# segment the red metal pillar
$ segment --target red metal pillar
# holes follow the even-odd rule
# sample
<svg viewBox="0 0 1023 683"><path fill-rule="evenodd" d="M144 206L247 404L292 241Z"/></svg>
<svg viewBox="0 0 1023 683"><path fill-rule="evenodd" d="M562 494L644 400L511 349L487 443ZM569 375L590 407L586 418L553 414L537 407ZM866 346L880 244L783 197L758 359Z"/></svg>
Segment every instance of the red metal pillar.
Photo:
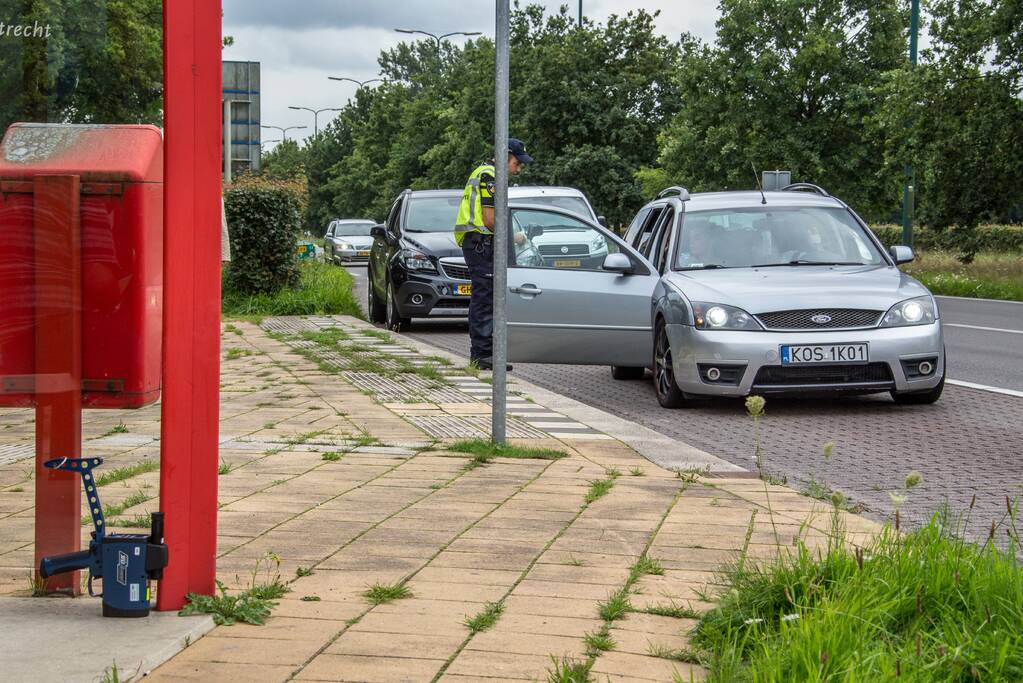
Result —
<svg viewBox="0 0 1023 683"><path fill-rule="evenodd" d="M80 457L82 408L81 395L82 345L81 334L81 269L79 191L79 176L36 176L34 182L35 336L36 438L35 535L35 572L44 556L79 551L81 531L81 484L76 473L49 470L42 467L45 461L60 457ZM46 582L46 589L80 593L79 575L77 571L51 577Z"/></svg>
<svg viewBox="0 0 1023 683"><path fill-rule="evenodd" d="M171 559L159 585L157 610L174 610L183 605L187 592L211 594L215 588L219 400L221 136L221 0L164 0L165 119L165 197L163 377L160 506L166 517L165 537Z"/></svg>

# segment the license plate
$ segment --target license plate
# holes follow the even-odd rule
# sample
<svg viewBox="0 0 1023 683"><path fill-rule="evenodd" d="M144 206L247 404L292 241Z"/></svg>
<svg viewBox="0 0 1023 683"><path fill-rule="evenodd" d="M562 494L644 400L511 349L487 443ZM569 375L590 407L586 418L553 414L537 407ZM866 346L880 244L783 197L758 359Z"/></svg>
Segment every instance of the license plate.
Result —
<svg viewBox="0 0 1023 683"><path fill-rule="evenodd" d="M553 262L555 268L577 268L581 266L581 260L557 260Z"/></svg>
<svg viewBox="0 0 1023 683"><path fill-rule="evenodd" d="M798 345L781 345L781 361L783 365L813 364L854 363L864 363L868 361L868 345L864 343L856 343L852 344Z"/></svg>
<svg viewBox="0 0 1023 683"><path fill-rule="evenodd" d="M368 257L370 255L370 251L366 250L362 250L364 251L358 251L357 254L359 257L366 256Z"/></svg>
<svg viewBox="0 0 1023 683"><path fill-rule="evenodd" d="M457 295L471 296L471 292L472 284L463 284L457 286Z"/></svg>

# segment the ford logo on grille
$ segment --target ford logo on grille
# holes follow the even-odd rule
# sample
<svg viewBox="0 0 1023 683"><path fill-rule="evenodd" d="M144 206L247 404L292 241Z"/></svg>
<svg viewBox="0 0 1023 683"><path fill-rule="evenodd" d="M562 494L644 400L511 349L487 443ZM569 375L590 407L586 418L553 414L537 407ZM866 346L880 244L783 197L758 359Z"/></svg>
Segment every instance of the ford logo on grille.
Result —
<svg viewBox="0 0 1023 683"><path fill-rule="evenodd" d="M832 321L832 317L826 314L816 314L811 317L812 322L819 325L823 325L828 323Z"/></svg>

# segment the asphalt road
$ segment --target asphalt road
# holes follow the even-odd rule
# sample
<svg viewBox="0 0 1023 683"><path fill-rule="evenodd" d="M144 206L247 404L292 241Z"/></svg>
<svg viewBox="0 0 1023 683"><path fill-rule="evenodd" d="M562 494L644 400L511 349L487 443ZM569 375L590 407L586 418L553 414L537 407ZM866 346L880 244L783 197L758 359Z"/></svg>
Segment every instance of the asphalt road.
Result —
<svg viewBox="0 0 1023 683"><path fill-rule="evenodd" d="M994 391L948 384L941 400L933 406L896 406L886 395L825 400L770 399L762 426L762 442L767 470L799 489L812 479L825 483L866 506L869 515L879 518L892 514L891 492L898 490L910 470L922 473L924 483L911 492L903 514L919 520L948 502L954 510L965 510L976 495L976 508L971 517L971 532L983 536L992 521L1003 519L1007 497L1023 497L1023 397L997 391L1023 392L1023 304L942 298L939 305L945 323L950 379L993 387ZM740 400L718 400L684 410L664 410L657 404L651 381L614 381L607 367L559 365L516 364L513 375L689 444L747 469L752 469L752 430ZM415 321L411 336L454 353L467 355L468 342L465 321ZM365 302L365 268L353 268L359 300ZM835 456L826 463L821 454L824 443L835 442Z"/></svg>

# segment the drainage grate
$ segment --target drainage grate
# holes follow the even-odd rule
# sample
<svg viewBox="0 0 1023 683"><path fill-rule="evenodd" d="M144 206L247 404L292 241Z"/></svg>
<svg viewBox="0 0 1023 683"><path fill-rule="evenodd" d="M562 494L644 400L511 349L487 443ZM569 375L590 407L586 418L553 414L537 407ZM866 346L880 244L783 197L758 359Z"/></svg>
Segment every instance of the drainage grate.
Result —
<svg viewBox="0 0 1023 683"><path fill-rule="evenodd" d="M0 445L0 465L11 464L34 456L34 444L30 442L26 443L7 445Z"/></svg>

